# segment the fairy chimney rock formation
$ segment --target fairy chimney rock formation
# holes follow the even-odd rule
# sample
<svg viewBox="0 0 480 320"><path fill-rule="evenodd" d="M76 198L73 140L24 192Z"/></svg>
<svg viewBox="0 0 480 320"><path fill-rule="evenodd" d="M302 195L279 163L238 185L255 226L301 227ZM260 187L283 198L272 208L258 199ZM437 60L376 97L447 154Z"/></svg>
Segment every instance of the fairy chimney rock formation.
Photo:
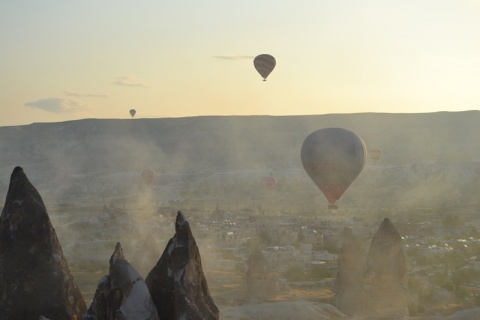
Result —
<svg viewBox="0 0 480 320"><path fill-rule="evenodd" d="M355 236L350 228L345 228L343 232L343 243L340 255L338 261L337 286L336 295L336 305L338 309L347 314L353 315L358 313L361 307L360 300L359 298L363 282L363 275L366 252L364 247L361 243L359 239Z"/></svg>
<svg viewBox="0 0 480 320"><path fill-rule="evenodd" d="M385 318L401 318L409 315L408 306L408 284L406 258L403 249L401 236L389 219L385 218L373 238L367 257L360 241L354 235L352 230L345 228L343 235L343 245L338 264L336 301L338 309L349 315L366 317L370 319Z"/></svg>
<svg viewBox="0 0 480 320"><path fill-rule="evenodd" d="M123 250L120 243L117 243L114 251L110 259L109 275L105 275L99 282L93 301L88 311L83 317L84 320L135 320L139 319L146 320L159 320L158 314L147 287L143 279L124 257Z"/></svg>
<svg viewBox="0 0 480 320"><path fill-rule="evenodd" d="M148 275L145 281L149 289L161 320L172 320L193 319L214 320L219 319L219 311L209 293L207 282L203 272L200 254L188 222L179 210L176 219L175 228L176 234L171 238L158 262Z"/></svg>
<svg viewBox="0 0 480 320"><path fill-rule="evenodd" d="M363 300L362 313L367 314L373 317L404 317L409 315L408 306L408 282L406 258L402 244L402 237L388 218L385 218L373 238L370 247L366 261L362 292Z"/></svg>
<svg viewBox="0 0 480 320"><path fill-rule="evenodd" d="M42 316L49 319L80 319L86 308L84 300L73 278L42 199L39 193L29 180L21 167L15 167L12 173L4 207L0 217L0 319L18 320L29 319L38 319Z"/></svg>

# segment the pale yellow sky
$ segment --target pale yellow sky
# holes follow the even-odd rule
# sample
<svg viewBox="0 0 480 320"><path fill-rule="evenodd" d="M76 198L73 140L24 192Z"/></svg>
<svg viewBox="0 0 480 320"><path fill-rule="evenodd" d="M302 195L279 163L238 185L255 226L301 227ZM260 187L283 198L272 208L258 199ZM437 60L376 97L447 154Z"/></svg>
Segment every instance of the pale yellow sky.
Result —
<svg viewBox="0 0 480 320"><path fill-rule="evenodd" d="M480 109L480 2L472 0L379 0L375 1L355 0L247 0L239 2L217 0L162 3L158 1L85 1L81 2L37 1L0 2L0 86L0 126L88 118L129 118L128 110L136 108L136 117L174 117L204 115L241 115L260 114L283 115L369 112L413 112L454 111ZM277 58L277 66L265 83L253 67L253 57L264 52Z"/></svg>

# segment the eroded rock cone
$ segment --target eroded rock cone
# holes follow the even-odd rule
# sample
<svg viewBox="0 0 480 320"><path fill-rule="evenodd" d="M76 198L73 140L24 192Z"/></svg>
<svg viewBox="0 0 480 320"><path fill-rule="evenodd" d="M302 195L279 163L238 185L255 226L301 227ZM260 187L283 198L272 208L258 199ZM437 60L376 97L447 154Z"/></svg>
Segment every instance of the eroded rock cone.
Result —
<svg viewBox="0 0 480 320"><path fill-rule="evenodd" d="M168 243L161 257L156 265L150 272L145 281L149 289L161 320L200 319L210 320L219 319L219 311L209 293L207 282L203 273L200 254L194 238L191 232L188 221L184 217L181 212L177 213L175 228L176 234Z"/></svg>
<svg viewBox="0 0 480 320"><path fill-rule="evenodd" d="M4 207L0 217L0 319L16 320L37 319L41 316L51 319L79 319L86 310L86 306L80 291L74 282L55 232L40 194L30 182L21 167L16 167L12 173Z"/></svg>
<svg viewBox="0 0 480 320"><path fill-rule="evenodd" d="M159 320L157 312L147 287L143 279L140 275L129 263L124 257L123 250L120 243L117 243L114 251L110 259L109 275L105 275L99 282L93 301L88 311L83 317L84 320Z"/></svg>
<svg viewBox="0 0 480 320"><path fill-rule="evenodd" d="M362 294L364 298L363 307L363 313L375 317L401 317L409 315L408 306L408 283L406 257L403 250L402 241L401 236L389 219L385 218L373 238L371 244L367 257Z"/></svg>
<svg viewBox="0 0 480 320"><path fill-rule="evenodd" d="M361 307L360 293L362 289L364 266L366 255L365 249L362 245L359 239L355 236L350 228L345 228L343 232L343 243L340 255L338 261L337 286L336 295L336 305L338 309L347 314L354 315L358 313Z"/></svg>

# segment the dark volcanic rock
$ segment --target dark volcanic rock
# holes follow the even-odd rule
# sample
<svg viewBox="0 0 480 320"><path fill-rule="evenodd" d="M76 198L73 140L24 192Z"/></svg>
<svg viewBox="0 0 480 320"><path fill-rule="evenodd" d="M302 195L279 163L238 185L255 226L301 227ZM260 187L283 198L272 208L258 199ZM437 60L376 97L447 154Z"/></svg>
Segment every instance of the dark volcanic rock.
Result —
<svg viewBox="0 0 480 320"><path fill-rule="evenodd" d="M121 245L117 243L114 251L110 259L109 275L104 276L99 282L93 301L88 311L82 318L85 320L159 320L157 312L147 287L143 279L124 257Z"/></svg>
<svg viewBox="0 0 480 320"><path fill-rule="evenodd" d="M358 313L361 307L360 293L362 289L364 266L366 254L365 249L357 237L355 236L350 228L345 228L343 232L343 243L340 255L338 261L337 286L336 295L336 305L338 309L347 314L353 315Z"/></svg>
<svg viewBox="0 0 480 320"><path fill-rule="evenodd" d="M408 306L408 282L406 258L403 249L401 236L389 219L385 218L373 238L371 244L367 258L363 284L362 296L364 297L363 308L363 313L376 317L390 318L395 317L403 317L409 315Z"/></svg>
<svg viewBox="0 0 480 320"><path fill-rule="evenodd" d="M202 268L200 253L190 229L189 224L185 219L181 212L178 212L175 227L175 235L168 243L161 257L156 265L150 272L145 281L149 289L159 314L161 320L200 319L210 320L219 319L219 311L209 293L207 283Z"/></svg>
<svg viewBox="0 0 480 320"><path fill-rule="evenodd" d="M41 196L28 179L21 167L16 167L11 176L9 188L0 218L0 319L16 320L37 319L41 316L51 319L79 319L86 310L86 305L80 292L74 282Z"/></svg>

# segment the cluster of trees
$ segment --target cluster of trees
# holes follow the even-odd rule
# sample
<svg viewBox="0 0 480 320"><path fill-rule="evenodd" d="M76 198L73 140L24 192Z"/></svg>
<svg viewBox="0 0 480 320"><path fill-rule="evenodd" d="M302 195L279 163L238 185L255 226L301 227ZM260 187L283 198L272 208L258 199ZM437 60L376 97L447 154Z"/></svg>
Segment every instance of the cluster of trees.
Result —
<svg viewBox="0 0 480 320"><path fill-rule="evenodd" d="M297 264L291 266L282 274L285 279L290 282L318 281L322 280L322 279L335 277L335 271L334 271L324 264L314 265L315 264L310 265L310 268L306 269L301 265Z"/></svg>

